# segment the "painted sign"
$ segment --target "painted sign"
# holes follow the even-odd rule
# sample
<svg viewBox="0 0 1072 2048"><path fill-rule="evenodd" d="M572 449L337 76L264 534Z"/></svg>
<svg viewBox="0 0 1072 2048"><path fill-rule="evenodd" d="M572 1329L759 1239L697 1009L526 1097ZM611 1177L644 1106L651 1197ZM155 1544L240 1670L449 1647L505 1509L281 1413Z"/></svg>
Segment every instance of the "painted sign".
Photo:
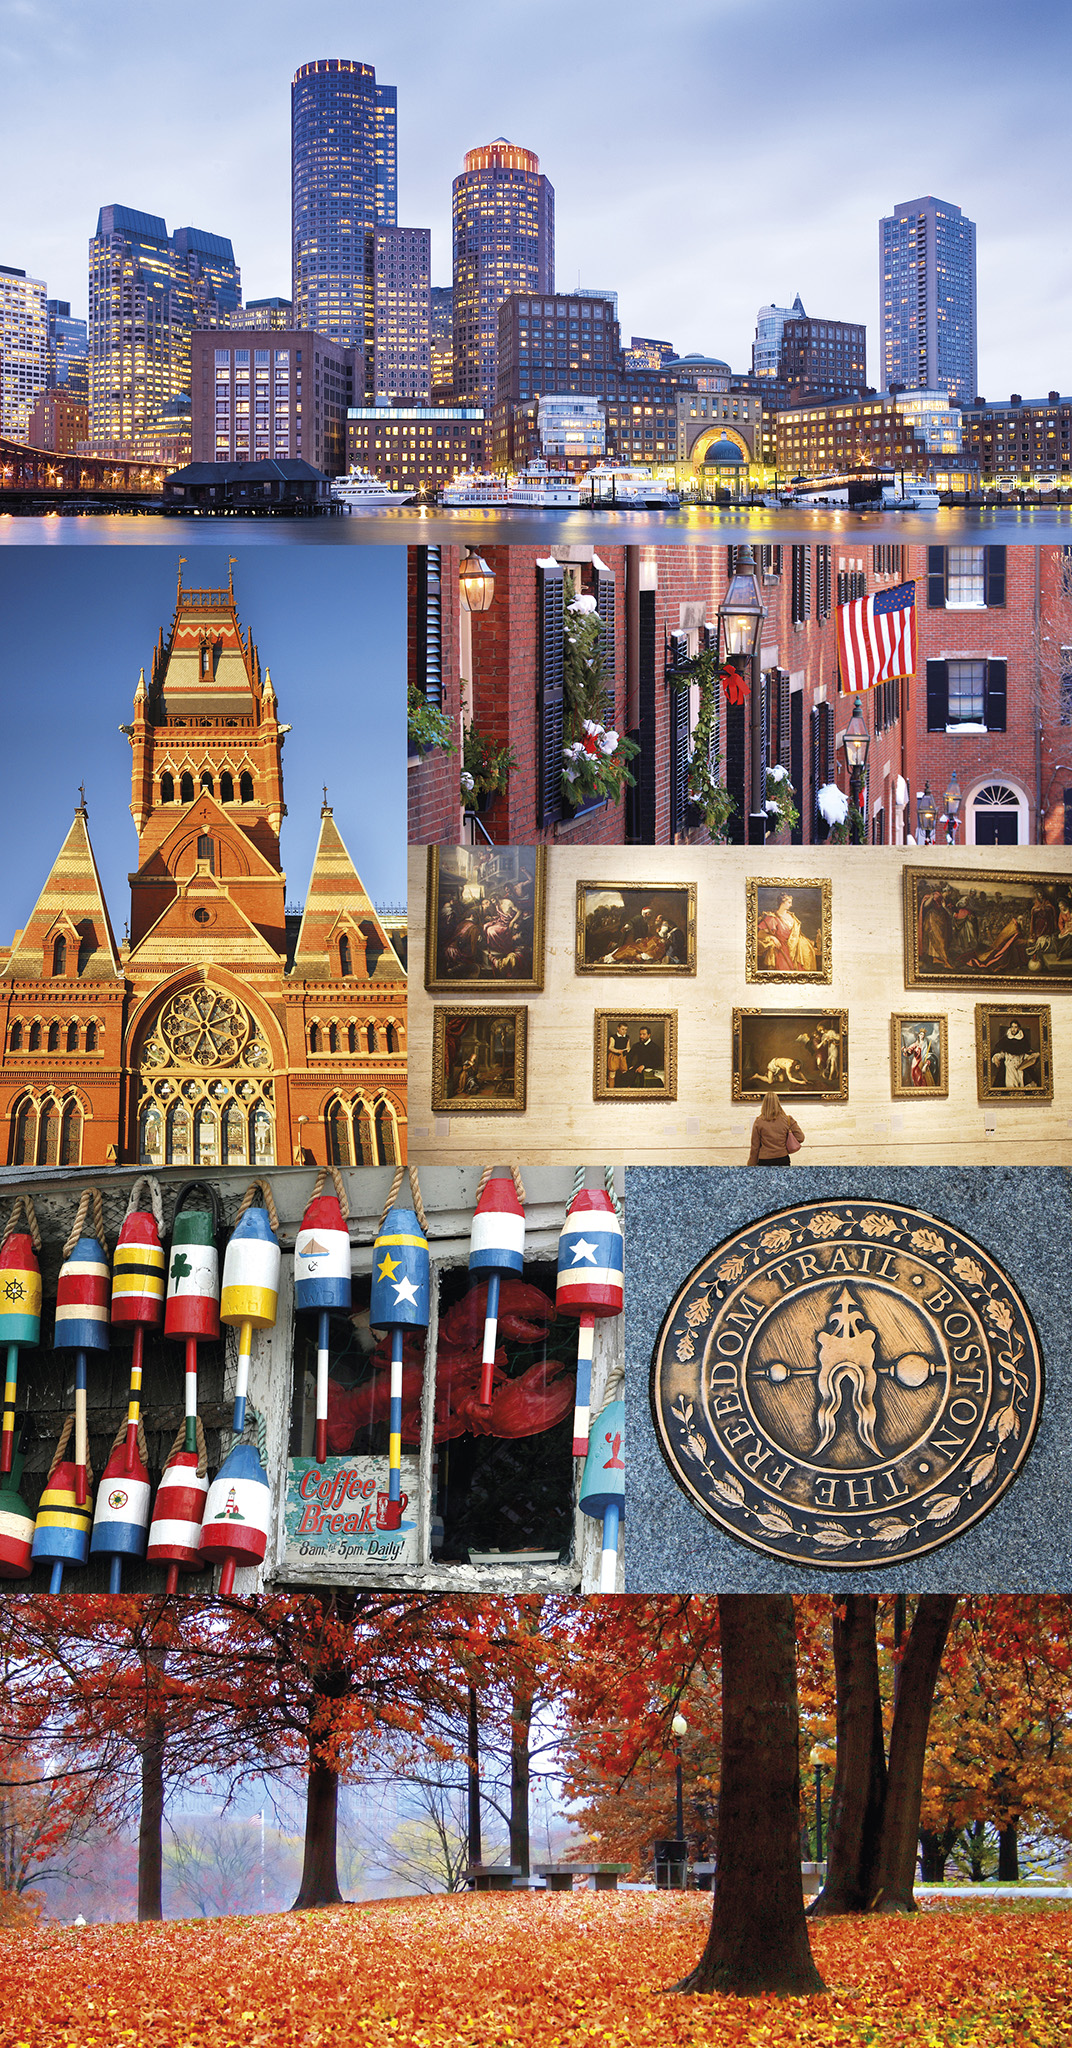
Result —
<svg viewBox="0 0 1072 2048"><path fill-rule="evenodd" d="M410 1500L416 1503L419 1467L417 1459L402 1459L400 1504L388 1499L388 1457L328 1457L326 1461L295 1457L288 1461L286 1514L285 1565L313 1570L319 1565L341 1565L357 1570L370 1566L419 1564L416 1515L407 1513Z"/></svg>

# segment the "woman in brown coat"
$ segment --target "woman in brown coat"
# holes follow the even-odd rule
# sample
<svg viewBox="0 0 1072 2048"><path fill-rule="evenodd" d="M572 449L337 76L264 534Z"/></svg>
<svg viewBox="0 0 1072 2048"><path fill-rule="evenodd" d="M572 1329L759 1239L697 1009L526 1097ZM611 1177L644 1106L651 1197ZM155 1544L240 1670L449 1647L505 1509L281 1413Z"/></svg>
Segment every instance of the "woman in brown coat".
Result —
<svg viewBox="0 0 1072 2048"><path fill-rule="evenodd" d="M767 1090L760 1112L753 1124L749 1164L770 1167L787 1167L790 1163L788 1141L791 1133L800 1145L803 1141L803 1133L797 1123L782 1107L778 1094L773 1090Z"/></svg>

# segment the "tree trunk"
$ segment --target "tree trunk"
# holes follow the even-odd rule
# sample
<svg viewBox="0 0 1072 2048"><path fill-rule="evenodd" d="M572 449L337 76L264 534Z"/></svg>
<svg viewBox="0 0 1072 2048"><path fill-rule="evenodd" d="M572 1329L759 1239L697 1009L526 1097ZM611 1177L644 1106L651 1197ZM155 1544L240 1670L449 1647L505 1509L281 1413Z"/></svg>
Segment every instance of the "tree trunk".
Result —
<svg viewBox="0 0 1072 2048"><path fill-rule="evenodd" d="M1020 1876L1018 1856L1018 1822L1014 1817L998 1829L998 1882L1017 1882Z"/></svg>
<svg viewBox="0 0 1072 2048"><path fill-rule="evenodd" d="M510 1863L519 1866L522 1875L528 1878L530 1871L529 1793L530 1789L530 1759L529 1744L533 1702L532 1690L527 1686L514 1689L512 1701L511 1730Z"/></svg>
<svg viewBox="0 0 1072 2048"><path fill-rule="evenodd" d="M138 1851L138 1921L159 1921L163 1918L162 1899L162 1834L164 1803L164 1765L166 1741L165 1713L159 1694L159 1682L163 1672L166 1653L162 1646L150 1643L144 1655L144 1676L146 1692L145 1723L140 1749L141 1788Z"/></svg>
<svg viewBox="0 0 1072 2048"><path fill-rule="evenodd" d="M715 1889L711 1925L705 1949L695 1969L673 1989L684 1992L797 1995L821 1992L825 1988L812 1960L804 1912L798 1841L800 1796L794 1612L790 1596L719 1596L722 1668L722 1771Z"/></svg>
<svg viewBox="0 0 1072 2048"><path fill-rule="evenodd" d="M468 1692L468 1861L472 1865L482 1861L481 1832L478 1696L475 1687L469 1686Z"/></svg>
<svg viewBox="0 0 1072 2048"><path fill-rule="evenodd" d="M922 1829L919 1838L921 1879L927 1883L944 1883L947 1859L956 1841L959 1830L949 1823L942 1831Z"/></svg>
<svg viewBox="0 0 1072 2048"><path fill-rule="evenodd" d="M886 1767L879 1686L875 1602L872 1596L850 1595L833 1601L833 1644L836 1679L836 1762L830 1814L827 1872L823 1889L809 1910L814 1917L867 1910L877 1890L877 1868L886 1786Z"/></svg>
<svg viewBox="0 0 1072 2048"><path fill-rule="evenodd" d="M337 1875L337 1835L338 1773L320 1762L314 1754L311 1759L307 1790L304 1859L300 1890L291 1910L321 1907L340 1903L342 1898Z"/></svg>
<svg viewBox="0 0 1072 2048"><path fill-rule="evenodd" d="M891 1739L877 1890L872 1909L884 1912L915 1912L914 1887L926 1743L934 1691L946 1640L959 1595L920 1595L902 1661Z"/></svg>

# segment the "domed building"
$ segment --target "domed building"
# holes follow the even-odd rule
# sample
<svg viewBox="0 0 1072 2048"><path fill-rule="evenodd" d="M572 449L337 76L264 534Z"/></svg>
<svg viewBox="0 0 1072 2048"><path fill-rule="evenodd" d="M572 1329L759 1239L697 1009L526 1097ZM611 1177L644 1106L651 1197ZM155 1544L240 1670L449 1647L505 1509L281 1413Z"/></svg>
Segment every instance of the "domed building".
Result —
<svg viewBox="0 0 1072 2048"><path fill-rule="evenodd" d="M91 844L84 796L25 928L0 955L0 1156L12 1164L381 1164L404 1160L406 1126L405 973L324 800L309 890L301 917L287 913L279 837L284 815L282 753L288 726L280 722L272 679L238 617L233 588L183 589L180 574L175 613L135 691L132 723L122 727L132 751L132 814L139 842L131 881L129 938L117 946Z"/></svg>

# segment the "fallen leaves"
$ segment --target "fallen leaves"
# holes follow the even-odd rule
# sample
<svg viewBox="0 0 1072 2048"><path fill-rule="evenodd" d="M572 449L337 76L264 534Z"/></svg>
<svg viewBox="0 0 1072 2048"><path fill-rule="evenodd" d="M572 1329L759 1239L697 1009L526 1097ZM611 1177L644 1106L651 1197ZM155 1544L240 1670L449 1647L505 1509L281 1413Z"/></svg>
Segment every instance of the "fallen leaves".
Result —
<svg viewBox="0 0 1072 2048"><path fill-rule="evenodd" d="M706 1933L711 1903L700 1894L530 1894L396 1900L302 1915L144 1925L46 1926L0 1935L0 2039L23 2048L338 2048L387 2040L401 2048L735 2048L1005 2048L1065 2048L1072 1981L1072 1911L1065 1907L1005 1912L937 1910L911 1918L851 1918L814 1923L810 1938L828 1990L823 1998L747 2000L668 1996L662 1991L695 1963Z"/></svg>

